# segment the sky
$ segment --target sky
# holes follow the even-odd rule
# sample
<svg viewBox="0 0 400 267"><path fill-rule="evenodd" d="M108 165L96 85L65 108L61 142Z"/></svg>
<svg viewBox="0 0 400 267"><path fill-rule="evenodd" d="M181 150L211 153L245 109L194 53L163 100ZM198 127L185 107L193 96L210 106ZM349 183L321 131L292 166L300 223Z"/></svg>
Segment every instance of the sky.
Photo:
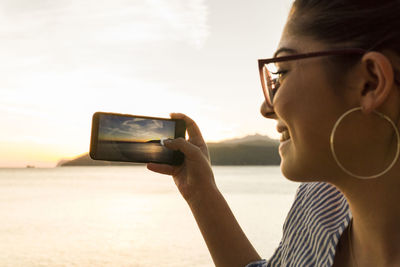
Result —
<svg viewBox="0 0 400 267"><path fill-rule="evenodd" d="M175 134L175 121L158 120L150 119L137 118L114 116L106 116L102 115L99 119L99 124L98 139L102 141L104 140L109 141L117 141L140 142L145 142L153 140L170 139L174 138Z"/></svg>
<svg viewBox="0 0 400 267"><path fill-rule="evenodd" d="M247 1L215 0L1 0L0 8L0 167L24 167L31 164L40 167L54 167L60 159L73 158L89 150L92 113L99 111L161 117L168 117L171 112L185 113L197 122L206 141L218 141L257 133L277 138L275 122L267 120L260 115L259 110L263 97L258 74L257 59L271 57L276 49L292 0L253 0Z"/></svg>

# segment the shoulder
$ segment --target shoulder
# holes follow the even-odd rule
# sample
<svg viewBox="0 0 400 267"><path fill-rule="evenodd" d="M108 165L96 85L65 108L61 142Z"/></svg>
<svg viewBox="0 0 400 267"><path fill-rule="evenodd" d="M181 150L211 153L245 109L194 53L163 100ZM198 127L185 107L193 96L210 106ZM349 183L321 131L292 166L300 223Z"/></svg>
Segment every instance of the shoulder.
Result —
<svg viewBox="0 0 400 267"><path fill-rule="evenodd" d="M311 183L302 183L297 190L295 199L287 218L284 227L294 227L294 223L298 224L304 221L299 218L308 219L308 222L317 220L318 222L324 217L337 215L341 213L348 213L348 204L343 194L334 186L330 184L321 182L315 182Z"/></svg>
<svg viewBox="0 0 400 267"><path fill-rule="evenodd" d="M275 253L270 262L276 261L280 264L269 266L292 265L305 266L303 265L329 266L329 262L333 262L336 246L340 238L341 234L347 225L350 218L350 214L348 204L343 194L334 186L330 184L321 182L314 182L312 183L304 183L299 186L296 195L295 200L290 210L283 227L283 236L278 249Z"/></svg>
<svg viewBox="0 0 400 267"><path fill-rule="evenodd" d="M298 203L297 204L303 208L309 210L313 210L320 207L331 207L337 204L347 205L347 202L343 194L334 186L328 183L320 182L313 182L311 183L302 183L297 190L294 204Z"/></svg>

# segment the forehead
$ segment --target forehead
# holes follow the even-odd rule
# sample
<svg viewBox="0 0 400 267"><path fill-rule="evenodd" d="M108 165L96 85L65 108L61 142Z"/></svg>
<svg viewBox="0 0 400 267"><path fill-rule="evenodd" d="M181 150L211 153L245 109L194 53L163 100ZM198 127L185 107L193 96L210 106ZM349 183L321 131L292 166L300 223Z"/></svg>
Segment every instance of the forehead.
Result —
<svg viewBox="0 0 400 267"><path fill-rule="evenodd" d="M297 35L288 30L287 23L281 35L281 38L276 51L282 50L282 53L279 53L279 55L285 53L289 53L291 52L283 48L287 48L296 52L294 53L306 53L310 52L321 51L327 49L327 45L317 41L310 37L305 36Z"/></svg>

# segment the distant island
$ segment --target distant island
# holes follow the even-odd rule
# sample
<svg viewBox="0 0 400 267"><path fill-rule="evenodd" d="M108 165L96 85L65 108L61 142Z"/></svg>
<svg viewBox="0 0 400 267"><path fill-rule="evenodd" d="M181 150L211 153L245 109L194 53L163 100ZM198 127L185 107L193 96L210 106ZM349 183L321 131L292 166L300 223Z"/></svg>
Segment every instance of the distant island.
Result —
<svg viewBox="0 0 400 267"><path fill-rule="evenodd" d="M242 138L227 140L216 143L207 143L209 149L212 165L218 165L222 166L227 165L280 165L280 159L278 151L279 141L270 138L268 137L257 134L255 135L250 135ZM141 165L137 163L133 163L117 162L92 160L89 155L86 153L71 160L60 160L57 165L57 167L71 166L124 166Z"/></svg>

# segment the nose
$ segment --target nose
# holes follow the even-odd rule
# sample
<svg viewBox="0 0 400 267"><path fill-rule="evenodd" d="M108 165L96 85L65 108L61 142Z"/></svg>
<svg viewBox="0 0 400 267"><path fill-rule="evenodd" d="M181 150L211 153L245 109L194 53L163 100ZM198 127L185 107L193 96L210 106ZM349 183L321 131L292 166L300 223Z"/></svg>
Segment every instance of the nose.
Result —
<svg viewBox="0 0 400 267"><path fill-rule="evenodd" d="M260 111L263 117L270 119L277 119L277 117L274 111L273 107L266 103L268 102L264 101L261 106Z"/></svg>

